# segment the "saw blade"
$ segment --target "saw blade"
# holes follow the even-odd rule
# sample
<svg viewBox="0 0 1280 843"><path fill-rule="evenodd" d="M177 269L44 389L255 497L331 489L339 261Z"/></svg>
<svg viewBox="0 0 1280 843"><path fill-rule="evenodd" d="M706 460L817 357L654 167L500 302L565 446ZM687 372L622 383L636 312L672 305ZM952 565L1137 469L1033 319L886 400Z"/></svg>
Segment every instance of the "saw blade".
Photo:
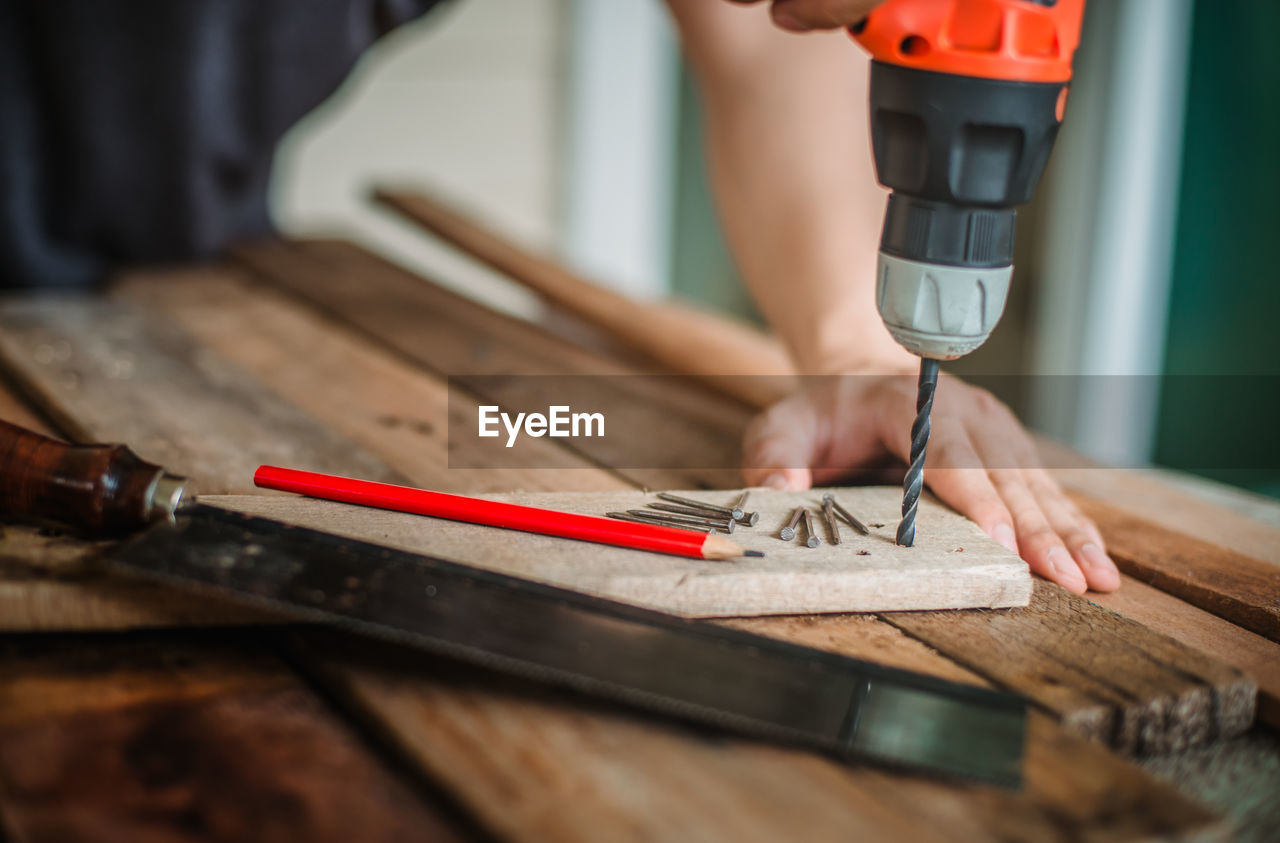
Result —
<svg viewBox="0 0 1280 843"><path fill-rule="evenodd" d="M820 749L846 759L865 759L938 774L963 776L1006 786L1019 786L1027 703L1017 695L959 684L694 620L684 619L478 568L202 505L170 523L159 524L122 545L104 560L115 570L216 594L300 620L317 621L718 728Z"/></svg>

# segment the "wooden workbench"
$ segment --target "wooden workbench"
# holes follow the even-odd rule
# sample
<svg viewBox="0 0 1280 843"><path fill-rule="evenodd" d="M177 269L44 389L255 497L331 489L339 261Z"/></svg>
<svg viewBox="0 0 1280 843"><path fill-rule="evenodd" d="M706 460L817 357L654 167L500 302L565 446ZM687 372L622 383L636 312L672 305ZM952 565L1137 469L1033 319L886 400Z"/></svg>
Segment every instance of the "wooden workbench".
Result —
<svg viewBox="0 0 1280 843"><path fill-rule="evenodd" d="M1280 756L1272 729L1280 717L1280 530L1135 473L1080 469L1058 473L1099 523L1127 575L1119 593L1086 601L1040 580L1028 609L737 620L741 628L976 684L1014 688L1035 703L1023 791L1016 793L846 766L807 753L708 734L445 662L259 616L103 575L91 562L103 547L49 530L5 525L0 554L0 840L372 840L502 838L525 840L1226 839L1232 823L1260 840L1280 825ZM253 245L223 265L124 276L100 297L0 300L0 417L80 441L126 441L145 458L194 477L203 493L253 493L252 468L272 462L458 492L728 487L739 483L733 472L698 468L632 469L626 454L589 452L538 439L539 468L450 468L470 461L449 450L450 413L503 398L501 374L626 374L645 363L487 310L350 244L329 241ZM653 409L637 432L702 466L735 447L752 409L709 391L669 385L643 398Z"/></svg>

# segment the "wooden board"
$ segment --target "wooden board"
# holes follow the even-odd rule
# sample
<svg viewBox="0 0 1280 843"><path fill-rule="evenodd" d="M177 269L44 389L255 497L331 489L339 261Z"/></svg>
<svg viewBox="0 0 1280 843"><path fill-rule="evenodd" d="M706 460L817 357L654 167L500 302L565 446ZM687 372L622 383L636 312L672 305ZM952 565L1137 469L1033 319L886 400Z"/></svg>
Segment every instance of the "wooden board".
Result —
<svg viewBox="0 0 1280 843"><path fill-rule="evenodd" d="M452 820L379 762L341 721L275 658L255 653L248 638L237 647L205 641L135 636L121 639L10 638L0 644L0 833L15 840L170 841L309 840L466 840Z"/></svg>
<svg viewBox="0 0 1280 843"><path fill-rule="evenodd" d="M593 841L610 831L629 840L851 840L1225 839L1227 828L1216 816L1092 743L1067 733L1044 716L1032 716L1024 771L1027 783L1020 792L899 775L868 767L851 767L807 753L730 738L698 738L680 727L619 712L580 699L423 662L421 655L355 645L324 635L300 646L300 658L312 661L320 677L392 738L424 773L446 784L481 823L503 839ZM983 680L871 617L773 618L728 622L860 658L881 659L889 652L904 667L957 681L984 685Z"/></svg>
<svg viewBox="0 0 1280 843"><path fill-rule="evenodd" d="M1095 603L1234 666L1252 678L1258 686L1257 718L1262 722L1280 728L1280 644L1268 640L1133 578L1122 575L1122 588L1110 594L1091 594L1090 599Z"/></svg>
<svg viewBox="0 0 1280 843"><path fill-rule="evenodd" d="M476 404L449 390L443 379L414 368L398 356L338 326L295 299L263 285L248 282L241 273L225 268L206 267L192 270L132 274L112 285L111 295L179 326L203 347L231 363L265 389L296 406L407 477L433 476L437 489L476 492L527 489L594 490L631 488L631 484L548 440L523 437L510 451L519 465L535 464L538 468L513 468L510 461L475 468L459 467L458 462L481 463L478 455L460 451L468 439L449 440L450 425L474 421ZM360 467L353 462L343 467L349 473Z"/></svg>
<svg viewBox="0 0 1280 843"><path fill-rule="evenodd" d="M782 542L776 533L794 507L819 502L821 491L802 494L753 489L748 505L761 515L757 527L736 529L732 539L748 548L763 551L766 557L720 562L684 558L304 498L210 497L207 503L489 569L669 613L694 617L1022 606L1030 599L1031 579L1026 563L986 536L973 523L929 500L922 504L917 545L909 549L894 545L895 514L902 496L896 488L870 487L839 492L842 503L877 527L865 538L846 527L841 545L831 545L822 529L823 545L811 549L796 541ZM620 492L489 495L485 497L556 510L596 515L639 508L656 499L651 493ZM685 496L724 504L734 497L716 493L679 492Z"/></svg>
<svg viewBox="0 0 1280 843"><path fill-rule="evenodd" d="M1122 571L1272 640L1280 642L1280 567L1117 511L1078 495L1076 501L1085 513L1095 520L1107 541L1108 549Z"/></svg>
<svg viewBox="0 0 1280 843"><path fill-rule="evenodd" d="M1252 679L1230 666L1042 580L1036 580L1032 603L1026 608L995 612L927 612L883 614L881 618L964 665L972 667L998 684L1016 689L1059 717L1078 733L1131 753L1163 753L1243 732L1254 722L1257 689Z"/></svg>
<svg viewBox="0 0 1280 843"><path fill-rule="evenodd" d="M488 403L519 405L545 401L546 380L524 376L592 376L575 382L598 406L627 407L619 423L627 424L630 436L575 440L574 451L601 465L611 466L637 484L651 488L727 488L737 485L741 434L753 411L734 401L712 395L690 378L637 377L641 372L584 351L529 324L491 310L459 296L351 244L334 241L264 243L235 250L234 256L255 272L428 371L439 374Z"/></svg>
<svg viewBox="0 0 1280 843"><path fill-rule="evenodd" d="M749 324L672 301L638 301L581 277L555 261L533 253L490 230L435 194L379 189L374 199L488 266L531 289L548 302L601 329L631 349L645 353L652 361L677 371L687 371L707 384L752 406L769 405L798 387L789 355L780 341Z"/></svg>
<svg viewBox="0 0 1280 843"><path fill-rule="evenodd" d="M140 456L190 478L206 493L252 491L252 472L263 462L327 470L359 468L361 475L402 482L403 477L297 408L266 391L221 358L198 346L183 332L143 310L125 303L89 297L9 297L0 302L0 354L10 375L22 381L25 393L39 398L42 407L65 433L77 440L127 442Z"/></svg>

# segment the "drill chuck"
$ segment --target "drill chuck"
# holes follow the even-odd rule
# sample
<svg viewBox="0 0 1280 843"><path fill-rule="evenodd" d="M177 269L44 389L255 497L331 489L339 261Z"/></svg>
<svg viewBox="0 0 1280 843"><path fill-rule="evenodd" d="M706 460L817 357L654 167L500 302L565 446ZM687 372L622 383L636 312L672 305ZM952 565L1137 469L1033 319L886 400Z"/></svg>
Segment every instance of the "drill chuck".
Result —
<svg viewBox="0 0 1280 843"><path fill-rule="evenodd" d="M1002 315L1012 274L1012 266L981 268L943 265L910 260L881 252L878 261L877 306L884 323L896 341L918 357L949 360L968 354L985 342Z"/></svg>
<svg viewBox="0 0 1280 843"><path fill-rule="evenodd" d="M886 209L877 276L877 306L894 339L920 357L946 360L966 355L984 343L1004 312L1011 275L1016 206L1030 200L1058 130L1057 107L1063 83L1034 83L963 76L873 62L871 88L873 146L880 181L893 191Z"/></svg>

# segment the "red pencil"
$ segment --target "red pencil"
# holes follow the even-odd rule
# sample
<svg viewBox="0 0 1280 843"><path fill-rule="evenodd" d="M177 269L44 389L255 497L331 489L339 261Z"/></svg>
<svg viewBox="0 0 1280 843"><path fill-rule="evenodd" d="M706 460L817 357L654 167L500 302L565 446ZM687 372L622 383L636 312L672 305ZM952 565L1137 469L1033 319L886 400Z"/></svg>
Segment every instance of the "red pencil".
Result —
<svg viewBox="0 0 1280 843"><path fill-rule="evenodd" d="M760 551L748 551L721 535L699 533L681 529L624 522L607 518L563 512L394 485L272 466L261 466L255 471L254 482L259 487L291 492L317 498L466 522L688 557L718 560L744 556L764 556Z"/></svg>

